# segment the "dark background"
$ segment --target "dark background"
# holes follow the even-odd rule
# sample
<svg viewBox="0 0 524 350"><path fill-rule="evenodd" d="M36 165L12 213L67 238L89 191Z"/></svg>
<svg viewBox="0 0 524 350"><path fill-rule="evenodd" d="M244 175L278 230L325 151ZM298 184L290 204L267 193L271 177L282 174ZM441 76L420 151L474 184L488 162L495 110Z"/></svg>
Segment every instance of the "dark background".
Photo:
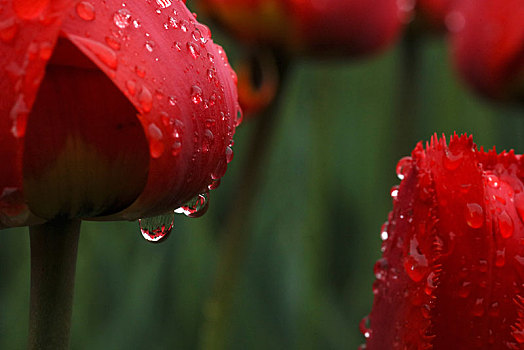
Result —
<svg viewBox="0 0 524 350"><path fill-rule="evenodd" d="M250 238L244 247L245 259L239 266L240 276L234 292L227 343L227 349L354 349L364 341L358 330L359 321L370 311L372 300L373 265L380 254L380 228L391 208L390 188L399 182L394 172L398 158L408 154L419 140L428 140L433 133L449 135L453 132L473 134L477 144L490 148L496 145L498 150L515 148L518 154L524 152L524 121L521 111L511 107L496 105L475 96L459 81L450 63L444 38L427 36L414 45L418 55L413 92L403 102L402 46L400 42L382 55L358 61L297 60L293 62L278 114L268 161L253 194L253 209L244 228ZM72 334L72 349L198 349L207 302L213 282L223 218L239 209L232 203L235 186L242 180L240 169L248 156L245 152L256 124L247 119L235 135L235 157L220 187L211 193L211 207L204 217L192 220L177 214L174 231L166 242L155 246L143 240L136 222L84 223L79 246ZM26 228L3 230L0 246L0 349L21 349L26 347L29 301L29 236ZM234 59L236 48L219 32L216 41L225 45Z"/></svg>

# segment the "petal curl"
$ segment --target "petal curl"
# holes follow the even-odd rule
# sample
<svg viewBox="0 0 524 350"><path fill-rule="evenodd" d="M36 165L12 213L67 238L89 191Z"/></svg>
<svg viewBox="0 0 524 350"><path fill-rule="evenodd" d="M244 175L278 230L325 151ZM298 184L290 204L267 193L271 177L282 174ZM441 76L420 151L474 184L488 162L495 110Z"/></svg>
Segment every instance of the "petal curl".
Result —
<svg viewBox="0 0 524 350"><path fill-rule="evenodd" d="M198 193L206 191L212 179L221 177L226 167L226 149L231 143L239 110L236 92L236 77L229 65L222 49L212 42L208 28L198 23L182 1L144 1L123 3L115 0L90 1L93 6L94 18L86 18L75 9L64 22L62 29L64 35L99 67L128 98L139 112L139 118L149 143L150 155L149 176L144 191L132 206L112 218L134 219L145 216L155 215L177 207Z"/></svg>
<svg viewBox="0 0 524 350"><path fill-rule="evenodd" d="M0 174L0 227L22 225L40 222L28 210L24 200L22 185L22 160L24 137L27 117L33 105L37 91L43 76L46 64L52 53L63 19L75 1L69 0L42 0L38 1L20 0L12 0L3 3L0 14L0 88L2 95L0 102L0 163L2 167Z"/></svg>

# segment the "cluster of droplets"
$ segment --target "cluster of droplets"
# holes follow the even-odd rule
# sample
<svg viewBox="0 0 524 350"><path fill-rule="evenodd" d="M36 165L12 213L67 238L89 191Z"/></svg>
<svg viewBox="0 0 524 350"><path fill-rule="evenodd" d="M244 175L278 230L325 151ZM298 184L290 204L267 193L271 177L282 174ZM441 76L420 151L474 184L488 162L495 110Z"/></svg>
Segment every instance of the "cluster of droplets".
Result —
<svg viewBox="0 0 524 350"><path fill-rule="evenodd" d="M138 221L142 236L148 241L154 243L158 243L164 241L170 234L174 226L174 213L181 214L191 218L197 218L205 214L209 206L209 192L205 192L196 196L182 206L167 214L148 218L140 219Z"/></svg>

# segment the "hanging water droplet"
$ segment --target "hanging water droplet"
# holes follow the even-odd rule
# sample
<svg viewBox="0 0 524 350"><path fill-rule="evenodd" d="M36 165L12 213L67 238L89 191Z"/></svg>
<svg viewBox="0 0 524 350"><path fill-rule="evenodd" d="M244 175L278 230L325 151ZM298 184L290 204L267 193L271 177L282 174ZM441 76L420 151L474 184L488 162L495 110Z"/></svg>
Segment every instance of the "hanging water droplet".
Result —
<svg viewBox="0 0 524 350"><path fill-rule="evenodd" d="M80 1L76 6L76 12L79 17L86 21L91 21L95 19L95 10L94 6L90 2L84 1Z"/></svg>
<svg viewBox="0 0 524 350"><path fill-rule="evenodd" d="M402 157L397 164L396 168L396 172L397 176L400 180L403 180L407 175L411 169L412 167L412 158L410 157Z"/></svg>
<svg viewBox="0 0 524 350"><path fill-rule="evenodd" d="M229 145L228 147L227 145L225 153L226 157L226 163L228 163L228 164L233 160L234 154L232 149Z"/></svg>
<svg viewBox="0 0 524 350"><path fill-rule="evenodd" d="M399 190L399 186L396 185L392 187L390 191L390 195L394 201L397 200Z"/></svg>
<svg viewBox="0 0 524 350"><path fill-rule="evenodd" d="M369 316L364 316L366 317L363 317L359 325L359 328L362 335L367 339L369 339L371 336L371 331L369 323Z"/></svg>
<svg viewBox="0 0 524 350"><path fill-rule="evenodd" d="M171 211L170 213L154 217L139 219L139 226L143 237L148 241L154 243L158 243L165 240L168 236L172 230L174 221L174 215Z"/></svg>
<svg viewBox="0 0 524 350"><path fill-rule="evenodd" d="M205 191L205 193L197 195L184 205L174 211L176 213L180 213L192 218L196 218L204 215L207 210L209 206L209 193Z"/></svg>

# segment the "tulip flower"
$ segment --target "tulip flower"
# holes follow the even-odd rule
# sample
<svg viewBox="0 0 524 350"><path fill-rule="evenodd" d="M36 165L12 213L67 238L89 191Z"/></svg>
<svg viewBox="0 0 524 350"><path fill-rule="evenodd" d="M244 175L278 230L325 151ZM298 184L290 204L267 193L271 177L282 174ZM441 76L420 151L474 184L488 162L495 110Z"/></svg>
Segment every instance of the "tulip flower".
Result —
<svg viewBox="0 0 524 350"><path fill-rule="evenodd" d="M451 34L451 42L453 58L458 71L465 81L479 93L488 97L499 100L516 100L522 102L524 98L524 56L523 52L524 44L524 0L460 0L454 8L456 22Z"/></svg>
<svg viewBox="0 0 524 350"><path fill-rule="evenodd" d="M453 13L449 18L448 16L453 2L456 2L456 0L418 0L416 3L417 10L422 16L424 20L428 22L430 26L437 28L444 28L447 22L453 22Z"/></svg>
<svg viewBox="0 0 524 350"><path fill-rule="evenodd" d="M283 51L304 53L325 56L331 54L358 56L378 51L394 41L403 26L411 7L408 1L386 0L327 0L321 1L303 0L199 0L201 8L225 26L240 39L253 43L262 43L280 47Z"/></svg>
<svg viewBox="0 0 524 350"><path fill-rule="evenodd" d="M512 151L496 154L495 150L490 151L478 150L471 137L454 135L447 146L444 138L437 139L436 134L425 148L419 142L412 154L399 162L397 169L401 184L392 190L393 209L381 232L383 256L374 267L376 280L373 286L375 297L369 318L364 318L361 328L367 340L366 349L522 349L524 345L524 211L523 158Z"/></svg>
<svg viewBox="0 0 524 350"><path fill-rule="evenodd" d="M172 212L176 208L193 217L197 208L205 208L208 188L216 187L232 156L231 143L239 112L234 74L222 49L211 41L209 28L197 22L182 1L50 0L10 0L0 5L0 86L2 93L0 106L0 228L31 225L32 278L31 305L31 347L62 348L66 343L68 306L56 306L71 297L77 234L80 219L114 220L119 219L131 220ZM184 206L185 202L196 196L193 207ZM165 234L170 227L161 226L156 234Z"/></svg>

